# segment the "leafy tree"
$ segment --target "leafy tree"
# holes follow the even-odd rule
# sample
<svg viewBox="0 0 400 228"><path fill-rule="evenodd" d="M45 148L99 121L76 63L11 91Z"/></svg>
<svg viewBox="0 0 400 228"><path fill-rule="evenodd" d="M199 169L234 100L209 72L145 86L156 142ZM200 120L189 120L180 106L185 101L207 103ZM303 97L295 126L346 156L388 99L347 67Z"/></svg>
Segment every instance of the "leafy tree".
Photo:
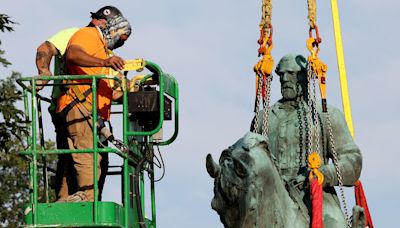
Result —
<svg viewBox="0 0 400 228"><path fill-rule="evenodd" d="M13 29L12 25L17 23L16 22L12 21L8 15L0 13L0 28L1 32L5 32L6 31L10 32L14 30ZM4 67L6 67L12 63L9 62L4 58L2 56L5 52L5 51L0 49L0 63L3 64ZM0 40L0 44L1 46L1 42Z"/></svg>
<svg viewBox="0 0 400 228"><path fill-rule="evenodd" d="M23 210L24 204L28 202L29 196L29 182L28 161L30 159L17 153L24 150L23 144L26 144L25 136L29 133L26 124L24 112L18 109L16 105L22 98L22 93L16 85L16 81L22 76L16 72L12 72L11 76L3 80L0 80L0 209L0 226L11 227L21 227L23 224ZM13 31L12 25L17 23L10 20L10 17L4 14L0 14L0 32L9 32ZM3 56L5 52L0 49L0 63L5 67L11 64ZM55 156L48 156L47 159L51 166L54 166ZM44 148L54 148L54 143L48 140ZM43 186L43 179L40 171L38 177L39 185ZM42 187L39 191L40 193L39 200L43 199L44 192ZM54 193L52 197L54 200Z"/></svg>

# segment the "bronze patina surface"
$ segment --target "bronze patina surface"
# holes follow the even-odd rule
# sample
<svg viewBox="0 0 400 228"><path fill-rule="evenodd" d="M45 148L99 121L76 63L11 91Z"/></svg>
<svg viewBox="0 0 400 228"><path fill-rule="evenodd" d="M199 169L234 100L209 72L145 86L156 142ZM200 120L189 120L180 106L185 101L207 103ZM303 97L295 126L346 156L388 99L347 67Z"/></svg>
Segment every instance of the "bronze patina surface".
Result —
<svg viewBox="0 0 400 228"><path fill-rule="evenodd" d="M261 135L263 123L262 112L260 115L257 133L248 133L232 146L223 151L218 164L213 161L211 155L207 156L207 170L211 177L215 179L214 188L214 197L212 201L212 208L217 211L223 224L227 227L309 227L311 211L311 205L309 183L307 177L309 173L307 162L310 128L306 116L310 111L307 92L307 61L302 55L286 55L279 62L275 71L280 78L282 98L269 108L269 127L268 138ZM353 186L354 182L359 178L362 166L362 157L359 149L351 137L342 113L336 107L328 106L328 111L332 128L332 139L328 130L327 114L322 112L321 104L316 104L316 110L320 132L318 140L323 165L320 169L324 176L323 189L323 220L325 228L342 228L347 226L336 192L334 187L339 185L337 172L332 162L333 154L331 142L334 142L343 184L347 186ZM356 206L353 210L353 227L363 227L364 222L363 209Z"/></svg>

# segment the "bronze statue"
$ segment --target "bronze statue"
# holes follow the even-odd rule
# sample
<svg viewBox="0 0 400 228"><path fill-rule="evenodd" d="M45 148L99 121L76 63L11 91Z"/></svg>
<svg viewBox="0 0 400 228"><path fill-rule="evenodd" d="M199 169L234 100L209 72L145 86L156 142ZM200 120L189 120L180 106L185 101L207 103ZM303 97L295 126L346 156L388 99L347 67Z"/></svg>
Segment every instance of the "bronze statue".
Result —
<svg viewBox="0 0 400 228"><path fill-rule="evenodd" d="M218 212L225 227L310 227L311 203L309 185L307 177L309 173L306 161L308 154L310 128L306 116L311 111L308 104L307 83L307 61L303 56L286 55L279 62L275 71L280 76L282 98L269 109L269 130L268 137L253 133L248 133L237 142L222 153L218 165L213 160L211 155L207 155L207 170L211 177L215 178L214 191L215 196L212 201L212 208ZM316 104L317 115L311 118L318 118L320 131L318 143L321 150L323 163L320 169L324 176L323 189L323 220L325 228L340 227L346 227L346 220L341 210L334 186L338 186L338 176L332 161L332 142L335 142L338 164L341 173L342 181L345 186L353 186L354 182L359 178L362 164L362 157L359 149L354 142L349 132L343 116L337 108L328 106L332 129L332 139L327 129L327 114L322 112L321 105ZM353 227L363 227L365 219L363 215L363 209L356 206L353 210ZM257 132L262 133L262 113L260 115Z"/></svg>

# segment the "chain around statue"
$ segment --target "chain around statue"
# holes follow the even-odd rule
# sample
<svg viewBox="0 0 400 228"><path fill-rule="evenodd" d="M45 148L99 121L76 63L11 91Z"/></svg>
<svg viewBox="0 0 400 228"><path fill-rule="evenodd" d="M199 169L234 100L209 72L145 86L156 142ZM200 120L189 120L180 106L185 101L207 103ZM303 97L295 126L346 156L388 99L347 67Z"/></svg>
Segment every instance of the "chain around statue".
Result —
<svg viewBox="0 0 400 228"><path fill-rule="evenodd" d="M308 104L311 110L309 115L309 119L313 124L315 128L316 144L317 142L316 148L318 152L319 151L317 130L318 122L318 118L316 108L316 80L318 79L320 90L322 105L322 112L326 115L326 119L328 132L328 140L332 154L333 158L333 162L338 178L339 188L341 195L341 199L346 221L348 227L351 227L351 222L348 213L347 205L344 193L341 172L338 165L338 160L333 136L333 132L329 114L327 107L326 96L326 77L327 65L318 59L319 45L321 42L321 38L319 37L317 25L314 22L314 28L313 28L310 27L310 37L307 41L307 46L311 53L307 60L308 60L308 67L307 71L308 75L308 99L309 97ZM316 34L316 38L312 38L312 29L315 29ZM312 84L313 89L310 88L310 84ZM311 132L309 135L313 134L311 127ZM309 136L309 140L311 140L311 136ZM313 48L316 47L316 50Z"/></svg>
<svg viewBox="0 0 400 228"><path fill-rule="evenodd" d="M270 93L272 77L271 73L274 66L274 61L271 52L273 45L272 38L273 30L271 22L272 4L272 0L263 0L262 10L262 14L260 26L260 37L258 41L260 47L258 50L258 56L260 56L260 59L254 67L254 71L256 74L256 91L255 110L254 108L255 116L255 121L254 132L257 132L259 128L259 124L258 121L260 117L260 104L262 101L263 111L262 135L267 136L268 134L268 121L269 115Z"/></svg>

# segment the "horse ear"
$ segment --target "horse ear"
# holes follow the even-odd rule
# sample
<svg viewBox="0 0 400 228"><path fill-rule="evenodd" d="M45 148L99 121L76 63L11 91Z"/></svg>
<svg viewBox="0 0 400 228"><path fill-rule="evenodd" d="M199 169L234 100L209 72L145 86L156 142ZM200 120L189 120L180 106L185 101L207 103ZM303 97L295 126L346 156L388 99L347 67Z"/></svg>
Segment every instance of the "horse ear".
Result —
<svg viewBox="0 0 400 228"><path fill-rule="evenodd" d="M212 178L216 178L219 175L220 169L219 165L215 163L211 155L212 154L208 154L206 158L206 167L207 171Z"/></svg>

